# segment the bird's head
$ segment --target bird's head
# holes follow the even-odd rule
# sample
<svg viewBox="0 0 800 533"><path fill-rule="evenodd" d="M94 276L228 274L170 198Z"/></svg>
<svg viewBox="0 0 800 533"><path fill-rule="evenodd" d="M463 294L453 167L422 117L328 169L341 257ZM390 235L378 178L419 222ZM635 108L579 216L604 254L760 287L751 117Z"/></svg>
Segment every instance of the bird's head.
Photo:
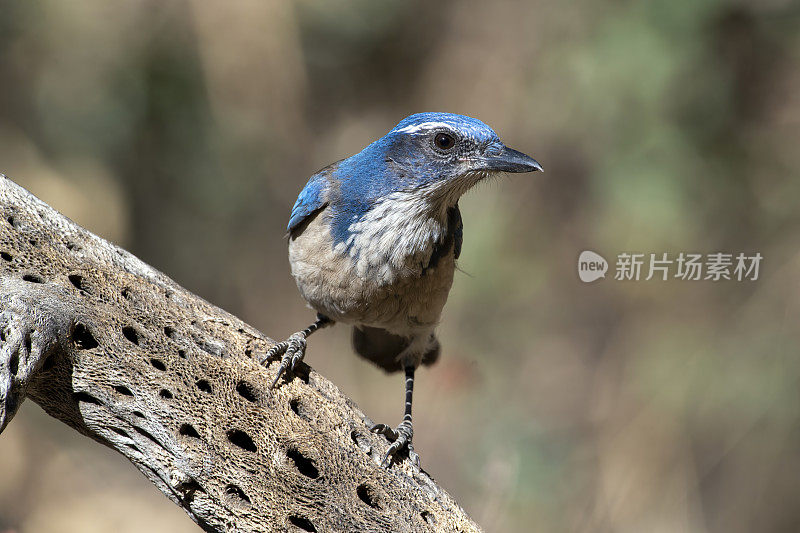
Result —
<svg viewBox="0 0 800 533"><path fill-rule="evenodd" d="M411 115L404 119L383 137L352 158L369 177L382 195L391 192L419 192L452 204L465 192L479 181L494 174L505 172L519 173L542 170L540 164L531 157L505 146L494 131L480 120L457 114L428 112Z"/></svg>
<svg viewBox="0 0 800 533"><path fill-rule="evenodd" d="M479 120L461 115L445 113L418 113L405 118L384 136L354 155L331 166L329 172L331 186L326 199L332 209L331 223L336 242L348 241L355 230L353 225L372 216L384 225L411 218L434 219L445 223L450 208L456 205L461 195L483 179L504 172L520 173L543 170L538 162L526 155L505 146L491 128ZM320 182L313 177L295 204L289 230L320 202ZM382 210L374 211L380 205Z"/></svg>

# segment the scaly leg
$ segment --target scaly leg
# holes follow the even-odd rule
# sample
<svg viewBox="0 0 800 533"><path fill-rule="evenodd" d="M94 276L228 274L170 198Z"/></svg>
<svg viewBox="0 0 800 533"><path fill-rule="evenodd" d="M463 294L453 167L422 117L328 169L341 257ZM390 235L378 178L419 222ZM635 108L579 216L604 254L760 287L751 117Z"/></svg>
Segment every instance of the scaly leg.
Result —
<svg viewBox="0 0 800 533"><path fill-rule="evenodd" d="M397 428L393 429L385 424L377 424L371 428L371 431L385 435L392 443L387 452L382 462L382 466L388 468L393 460L400 451L404 448L408 449L409 458L416 467L419 467L420 461L418 454L414 451L412 443L413 434L412 417L412 402L415 367L410 365L405 367L405 373L406 377L405 386L405 411L403 420Z"/></svg>
<svg viewBox="0 0 800 533"><path fill-rule="evenodd" d="M316 321L305 329L293 334L286 340L275 344L265 355L260 362L262 364L272 357L283 354L276 376L268 389L273 389L279 379L287 370L293 371L296 365L303 359L306 348L306 338L317 330L334 324L334 321L323 315L318 313Z"/></svg>

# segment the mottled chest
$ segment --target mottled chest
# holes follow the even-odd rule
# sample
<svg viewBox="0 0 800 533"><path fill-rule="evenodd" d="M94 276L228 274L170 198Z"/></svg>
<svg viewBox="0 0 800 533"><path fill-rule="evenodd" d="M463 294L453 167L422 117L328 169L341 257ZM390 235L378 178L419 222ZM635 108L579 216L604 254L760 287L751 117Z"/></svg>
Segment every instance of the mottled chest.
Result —
<svg viewBox="0 0 800 533"><path fill-rule="evenodd" d="M424 200L412 195L398 193L387 196L364 214L358 215L339 212L334 208L331 212L333 246L335 253L352 258L357 276L380 283L390 284L403 277L419 276L428 269L434 267L440 258L447 252L458 254L452 245L458 239L460 249L461 221L457 206L439 210L433 216Z"/></svg>
<svg viewBox="0 0 800 533"><path fill-rule="evenodd" d="M411 329L429 327L437 322L451 286L461 239L461 219L456 206L447 211L443 221L417 220L395 216L389 211L376 210L370 218L353 221L348 239L337 242L331 229L332 211L328 208L323 209L290 239L289 254L293 274L302 295L317 310L340 321L381 326L396 332L406 332Z"/></svg>

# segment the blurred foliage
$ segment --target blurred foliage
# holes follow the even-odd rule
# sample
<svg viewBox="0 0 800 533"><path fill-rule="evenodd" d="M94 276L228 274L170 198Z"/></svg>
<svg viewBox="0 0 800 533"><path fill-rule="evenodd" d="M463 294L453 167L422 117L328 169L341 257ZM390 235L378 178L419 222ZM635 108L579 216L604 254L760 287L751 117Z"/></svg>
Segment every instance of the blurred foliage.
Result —
<svg viewBox="0 0 800 533"><path fill-rule="evenodd" d="M445 350L440 364L419 376L415 407L416 446L426 467L490 531L796 531L800 525L799 341L800 195L800 5L786 0L577 1L315 2L203 1L0 0L0 169L81 224L127 248L189 288L278 338L310 320L289 276L283 235L289 209L308 176L322 166L356 152L412 112L432 110L465 113L491 124L509 145L532 154L544 164L546 174L503 178L479 187L462 200L466 239L458 276L440 330ZM27 405L0 440L0 532L196 530L125 463ZM575 275L576 258L586 248L612 258L621 252L761 252L765 259L757 282L601 281L585 286ZM390 422L399 418L402 382L351 356L345 327L314 337L307 361L337 383L375 419Z"/></svg>

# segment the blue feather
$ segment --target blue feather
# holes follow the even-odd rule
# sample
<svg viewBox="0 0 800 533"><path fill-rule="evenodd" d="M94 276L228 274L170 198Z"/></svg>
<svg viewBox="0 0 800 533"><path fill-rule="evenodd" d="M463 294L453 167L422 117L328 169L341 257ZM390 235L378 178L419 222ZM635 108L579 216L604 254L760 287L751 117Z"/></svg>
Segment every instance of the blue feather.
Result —
<svg viewBox="0 0 800 533"><path fill-rule="evenodd" d="M392 140L387 135L371 144L358 153L342 161L331 177L337 184L336 201L331 202L331 224L334 243L346 241L350 235L350 227L353 222L361 219L374 205L378 201L394 191L391 169L387 163L388 152L392 146Z"/></svg>
<svg viewBox="0 0 800 533"><path fill-rule="evenodd" d="M334 163L315 174L311 177L299 195L292 209L287 229L289 234L309 216L327 204L327 194L329 185L328 178L338 165L338 163Z"/></svg>

